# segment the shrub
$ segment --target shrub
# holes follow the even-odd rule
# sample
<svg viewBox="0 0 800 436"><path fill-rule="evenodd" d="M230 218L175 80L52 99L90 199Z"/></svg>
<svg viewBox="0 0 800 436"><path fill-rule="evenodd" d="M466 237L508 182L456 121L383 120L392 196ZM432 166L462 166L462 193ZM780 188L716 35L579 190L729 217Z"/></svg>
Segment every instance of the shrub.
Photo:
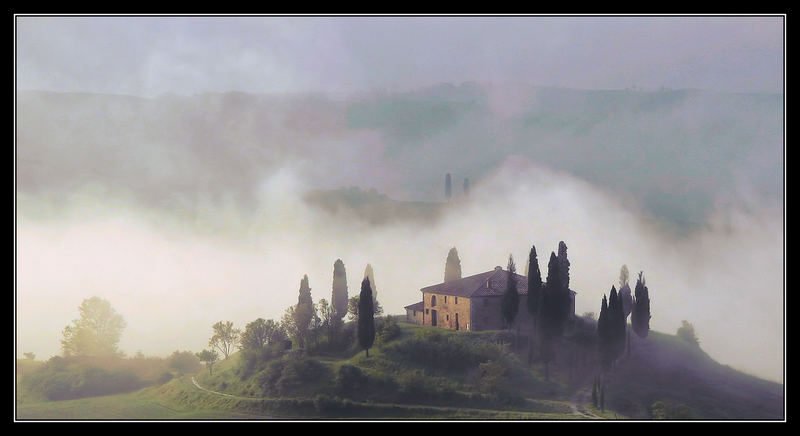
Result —
<svg viewBox="0 0 800 436"><path fill-rule="evenodd" d="M695 417L692 411L688 406L679 403L675 404L668 401L656 401L651 407L651 414L654 419L674 419L678 420L689 419L694 419Z"/></svg>
<svg viewBox="0 0 800 436"><path fill-rule="evenodd" d="M365 388L369 381L367 376L356 366L345 364L340 367L338 373L336 380L336 385L338 390L343 393L357 392Z"/></svg>

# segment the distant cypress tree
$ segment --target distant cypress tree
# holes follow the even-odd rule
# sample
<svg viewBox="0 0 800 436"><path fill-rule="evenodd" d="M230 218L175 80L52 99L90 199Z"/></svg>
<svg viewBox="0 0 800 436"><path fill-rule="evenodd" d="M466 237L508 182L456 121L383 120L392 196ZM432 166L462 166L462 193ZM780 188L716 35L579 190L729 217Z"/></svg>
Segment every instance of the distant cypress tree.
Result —
<svg viewBox="0 0 800 436"><path fill-rule="evenodd" d="M640 272L635 287L635 298L631 315L631 322L633 330L639 337L643 338L647 337L649 331L650 309L649 293L648 289L645 285L645 280L643 276L643 272Z"/></svg>
<svg viewBox="0 0 800 436"><path fill-rule="evenodd" d="M369 279L372 290L373 304L374 306L377 302L377 289L372 266L368 263L365 268L364 277Z"/></svg>
<svg viewBox="0 0 800 436"><path fill-rule="evenodd" d="M568 290L569 288L569 271L570 263L567 257L567 248L566 244L561 240L558 247L559 277L560 286Z"/></svg>
<svg viewBox="0 0 800 436"><path fill-rule="evenodd" d="M469 179L467 178L465 178L463 184L463 192L466 197L470 196L469 195L470 186L469 183Z"/></svg>
<svg viewBox="0 0 800 436"><path fill-rule="evenodd" d="M449 252L447 257L445 269L444 280L446 282L453 280L460 279L462 275L460 261L456 247L452 247Z"/></svg>
<svg viewBox="0 0 800 436"><path fill-rule="evenodd" d="M628 282L629 272L627 266L623 265L620 272L619 287L618 296L621 300L624 314L625 321L627 324L627 318L630 314L633 308L633 299L631 294L631 290Z"/></svg>
<svg viewBox="0 0 800 436"><path fill-rule="evenodd" d="M529 253L527 280L527 308L529 313L535 318L538 313L538 309L540 301L540 297L542 292L542 284L541 273L539 268L537 255L535 247L533 245Z"/></svg>
<svg viewBox="0 0 800 436"><path fill-rule="evenodd" d="M364 278L361 285L361 291L359 297L359 306L357 332L358 330L358 338L360 346L366 350L366 356L369 357L368 350L374 344L375 332L374 314L371 285L368 278Z"/></svg>
<svg viewBox="0 0 800 436"><path fill-rule="evenodd" d="M502 315L508 327L510 328L515 319L519 309L519 298L518 289L515 273L515 263L511 254L508 261L508 275L507 284L501 302Z"/></svg>
<svg viewBox="0 0 800 436"><path fill-rule="evenodd" d="M445 195L448 201L449 199L450 201L452 194L451 177L450 173L446 173L445 184Z"/></svg>
<svg viewBox="0 0 800 436"><path fill-rule="evenodd" d="M311 289L309 286L309 281L307 275L304 275L301 281L299 291L298 302L294 311L295 322L297 326L299 346L304 347L306 338L311 321L314 316L314 309L311 294Z"/></svg>
<svg viewBox="0 0 800 436"><path fill-rule="evenodd" d="M346 274L346 270L344 264L341 259L337 259L334 264L332 291L331 302L335 316L335 318L341 321L346 315L348 311L348 295Z"/></svg>
<svg viewBox="0 0 800 436"><path fill-rule="evenodd" d="M597 385L597 378L595 377L593 381L592 392L592 402L594 408L598 407Z"/></svg>

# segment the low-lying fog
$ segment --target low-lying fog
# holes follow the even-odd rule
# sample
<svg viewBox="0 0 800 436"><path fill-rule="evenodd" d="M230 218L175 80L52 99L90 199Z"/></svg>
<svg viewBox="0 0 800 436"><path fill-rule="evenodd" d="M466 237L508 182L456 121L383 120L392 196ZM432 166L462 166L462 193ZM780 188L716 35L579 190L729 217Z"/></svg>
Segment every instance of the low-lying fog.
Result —
<svg viewBox="0 0 800 436"><path fill-rule="evenodd" d="M436 223L397 222L379 227L314 209L302 202L303 181L288 167L261 181L256 212L241 214L233 206L200 208L192 220L139 210L124 198L88 191L65 198L60 220L32 219L17 213L17 352L33 351L42 358L59 352L60 331L75 317L81 300L97 294L108 301L128 322L119 347L130 355L139 350L148 355L165 355L177 349L198 351L206 346L214 322L231 319L238 328L259 317L278 320L287 306L296 303L301 276L308 274L314 300L330 299L334 261L341 257L347 269L350 296L358 292L367 262L373 265L379 300L388 314L404 314L403 306L419 301L421 287L441 282L448 248L457 246L465 277L505 264L512 253L521 270L532 243L537 247L541 270L561 239L569 245L571 287L578 291L576 312L599 311L601 297L616 283L621 265L627 264L633 276L643 269L651 293L652 329L673 334L684 318L694 324L703 348L718 361L773 380L783 381L783 211L779 209L716 208L706 228L684 238L675 238L607 192L571 176L536 166L525 158L511 157L473 189L468 200L458 193ZM42 200L23 195L17 198L27 211Z"/></svg>

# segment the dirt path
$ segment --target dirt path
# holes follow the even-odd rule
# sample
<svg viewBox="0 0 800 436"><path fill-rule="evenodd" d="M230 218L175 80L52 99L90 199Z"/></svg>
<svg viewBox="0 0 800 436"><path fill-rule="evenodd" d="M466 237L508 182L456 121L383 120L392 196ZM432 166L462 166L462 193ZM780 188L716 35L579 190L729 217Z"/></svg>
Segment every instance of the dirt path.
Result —
<svg viewBox="0 0 800 436"><path fill-rule="evenodd" d="M589 387L585 386L581 388L574 394L570 397L569 402L573 413L585 419L605 419L589 411L585 406L590 400L591 396Z"/></svg>
<svg viewBox="0 0 800 436"><path fill-rule="evenodd" d="M221 396L238 399L251 400L261 400L264 398L253 397L235 396L237 395L228 394L216 391L213 391L202 386L197 382L194 376L192 376L191 379L192 382L195 387L205 392Z"/></svg>

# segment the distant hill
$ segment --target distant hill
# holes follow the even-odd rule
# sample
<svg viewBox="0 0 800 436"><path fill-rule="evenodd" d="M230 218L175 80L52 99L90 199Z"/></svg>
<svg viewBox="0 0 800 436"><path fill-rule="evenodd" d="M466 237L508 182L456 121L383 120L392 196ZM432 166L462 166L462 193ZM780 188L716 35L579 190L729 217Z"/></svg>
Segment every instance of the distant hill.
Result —
<svg viewBox="0 0 800 436"><path fill-rule="evenodd" d="M436 221L441 214L445 203L438 202L404 201L395 200L374 190L365 190L355 187L330 190L315 190L307 192L304 197L305 202L328 213L352 219L360 220L371 225L382 225L397 222L410 222L431 223Z"/></svg>
<svg viewBox="0 0 800 436"><path fill-rule="evenodd" d="M606 393L608 404L615 410L627 416L638 418L649 418L653 404L660 402L674 406L685 405L695 419L782 419L784 415L784 385L743 373L713 360L700 348L692 345L676 336L651 331L645 341L633 335L633 350L631 356L620 361L610 374Z"/></svg>

